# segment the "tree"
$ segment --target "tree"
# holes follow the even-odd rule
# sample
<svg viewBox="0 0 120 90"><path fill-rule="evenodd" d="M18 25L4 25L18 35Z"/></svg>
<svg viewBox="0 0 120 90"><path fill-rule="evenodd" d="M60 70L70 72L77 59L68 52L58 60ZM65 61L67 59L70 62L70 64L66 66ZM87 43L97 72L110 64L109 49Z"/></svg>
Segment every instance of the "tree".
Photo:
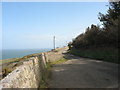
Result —
<svg viewBox="0 0 120 90"><path fill-rule="evenodd" d="M106 30L108 30L110 25L114 25L114 21L120 17L120 1L118 2L110 2L109 11L108 9L107 14L103 15L105 14L99 13L99 15L98 19L102 22L103 22L103 25Z"/></svg>
<svg viewBox="0 0 120 90"><path fill-rule="evenodd" d="M110 2L109 11L108 9L107 14L103 15L105 14L99 13L99 20L104 23L103 24L104 27L103 27L105 31L105 36L106 34L105 38L106 37L105 39L108 41L106 41L109 45L113 45L118 47L118 42L120 42L120 38L119 40L118 35L120 35L119 31L120 27L119 24L120 26L120 1L118 2Z"/></svg>
<svg viewBox="0 0 120 90"><path fill-rule="evenodd" d="M108 14L103 15L105 14L99 13L99 18L98 16L99 20L103 23L103 28L101 28L98 26L92 24L90 28L89 26L86 30L85 33L83 33L79 35L75 38L71 44L74 48L84 48L99 47L104 46L108 47L110 46L114 47L118 47L120 43L120 37L117 36L120 35L120 30L119 32L120 28L120 1L118 2L110 2L109 5L110 5L108 10L107 13Z"/></svg>

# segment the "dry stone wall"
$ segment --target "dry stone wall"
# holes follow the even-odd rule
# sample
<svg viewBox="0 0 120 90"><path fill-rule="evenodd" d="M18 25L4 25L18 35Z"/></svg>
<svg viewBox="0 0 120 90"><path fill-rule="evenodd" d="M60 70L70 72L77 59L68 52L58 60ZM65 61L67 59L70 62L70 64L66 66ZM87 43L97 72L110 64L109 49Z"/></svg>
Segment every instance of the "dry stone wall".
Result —
<svg viewBox="0 0 120 90"><path fill-rule="evenodd" d="M24 61L22 65L18 66L15 70L10 73L4 78L0 81L0 89L5 88L38 88L40 84L40 82L42 79L42 75L44 71L45 67L48 62L52 62L56 60L58 60L63 57L62 54L56 53L58 52L54 52L50 51L52 52L47 52L39 54L36 56L28 59Z"/></svg>
<svg viewBox="0 0 120 90"><path fill-rule="evenodd" d="M52 53L54 52L47 52L45 53L44 54L44 55L46 62L53 62L62 58L64 56L60 53L56 52Z"/></svg>

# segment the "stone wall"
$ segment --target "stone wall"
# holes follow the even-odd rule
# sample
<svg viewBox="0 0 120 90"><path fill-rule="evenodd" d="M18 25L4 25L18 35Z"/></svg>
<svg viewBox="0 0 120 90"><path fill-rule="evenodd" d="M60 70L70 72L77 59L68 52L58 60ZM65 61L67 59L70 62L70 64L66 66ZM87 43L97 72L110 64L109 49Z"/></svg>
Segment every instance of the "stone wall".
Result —
<svg viewBox="0 0 120 90"><path fill-rule="evenodd" d="M42 80L42 75L44 71L46 64L46 63L56 61L54 60L58 60L63 57L63 55L59 53L55 52L54 52L50 51L52 52L47 52L39 54L36 56L30 58L24 61L22 65L18 66L15 70L10 73L4 78L0 81L0 89L5 88L38 88L40 84L41 78Z"/></svg>
<svg viewBox="0 0 120 90"><path fill-rule="evenodd" d="M53 61L58 60L64 56L60 53L58 52L47 52L45 53L44 54L44 55L46 62L55 62Z"/></svg>

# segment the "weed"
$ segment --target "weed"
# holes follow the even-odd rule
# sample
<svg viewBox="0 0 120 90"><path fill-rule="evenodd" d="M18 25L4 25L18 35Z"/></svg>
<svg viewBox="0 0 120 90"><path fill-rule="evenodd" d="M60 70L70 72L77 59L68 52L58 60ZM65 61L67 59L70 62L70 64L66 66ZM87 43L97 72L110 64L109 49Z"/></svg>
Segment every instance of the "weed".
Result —
<svg viewBox="0 0 120 90"><path fill-rule="evenodd" d="M42 73L42 79L40 83L40 88L48 88L48 82L47 84L48 81L51 77L51 71L50 73L52 65L57 64L58 64L62 63L66 61L66 59L62 58L59 60L55 60L57 61L47 63L45 67L43 72Z"/></svg>
<svg viewBox="0 0 120 90"><path fill-rule="evenodd" d="M57 60L55 61L50 63L51 65L55 64L59 64L65 62L67 60L64 58L59 59L61 60Z"/></svg>

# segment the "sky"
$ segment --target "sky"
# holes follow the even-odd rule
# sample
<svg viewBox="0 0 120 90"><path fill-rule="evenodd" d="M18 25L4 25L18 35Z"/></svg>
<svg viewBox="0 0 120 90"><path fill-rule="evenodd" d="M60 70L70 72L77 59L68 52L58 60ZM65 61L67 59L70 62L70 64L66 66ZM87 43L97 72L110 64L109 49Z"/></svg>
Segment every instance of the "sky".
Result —
<svg viewBox="0 0 120 90"><path fill-rule="evenodd" d="M98 19L98 14L99 12L106 13L108 9L109 8L105 5L108 5L108 2L3 2L2 5L2 48L5 49L32 49L49 48L53 48L53 36L57 37L56 38L56 47L60 47L64 46L78 35L86 31L85 30L85 29L92 24L100 24L99 20Z"/></svg>

